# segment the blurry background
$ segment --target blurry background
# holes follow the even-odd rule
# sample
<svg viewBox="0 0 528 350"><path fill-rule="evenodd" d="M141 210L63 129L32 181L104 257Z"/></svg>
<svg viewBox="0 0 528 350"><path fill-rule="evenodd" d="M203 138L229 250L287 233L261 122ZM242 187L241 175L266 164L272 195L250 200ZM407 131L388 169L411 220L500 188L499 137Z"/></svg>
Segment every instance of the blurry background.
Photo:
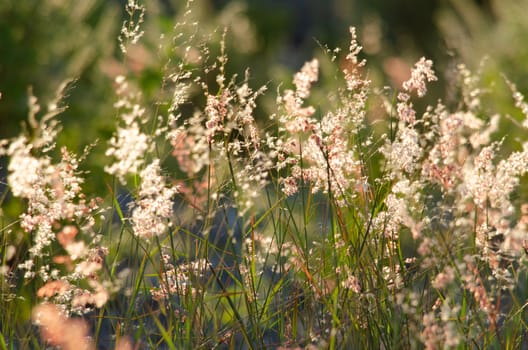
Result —
<svg viewBox="0 0 528 350"><path fill-rule="evenodd" d="M200 22L199 29L204 34L227 27L228 70L242 74L246 66L250 68L253 88L267 83L272 96L279 82L290 83L292 74L306 61L322 54L322 45L347 49L349 40L348 26L357 26L371 78L382 85L398 85L408 77L410 66L423 55L433 59L440 79L431 97L432 101L449 95L449 79L457 63L464 62L475 71L484 57L488 58L482 69L484 81L495 82L493 97L487 100L491 107L514 115L519 112L511 109L511 95L499 74L504 73L525 93L528 88L528 22L524 17L528 10L528 0L328 0L197 0L192 4L193 18ZM115 112L112 105L115 100L112 81L116 75L131 69L136 73L138 83L153 104L158 90L164 62L156 58L161 33L170 33L175 22L180 18L184 2L176 0L158 0L144 1L148 12L143 27L146 33L137 49L129 53L126 68L117 45L117 37L125 15L124 0L86 0L82 1L60 0L2 0L0 6L0 139L18 134L27 113L27 98L29 85L41 102L49 101L61 81L72 77L76 80L68 92L68 110L60 117L65 129L61 140L78 152L98 137L109 137L114 127Z"/></svg>

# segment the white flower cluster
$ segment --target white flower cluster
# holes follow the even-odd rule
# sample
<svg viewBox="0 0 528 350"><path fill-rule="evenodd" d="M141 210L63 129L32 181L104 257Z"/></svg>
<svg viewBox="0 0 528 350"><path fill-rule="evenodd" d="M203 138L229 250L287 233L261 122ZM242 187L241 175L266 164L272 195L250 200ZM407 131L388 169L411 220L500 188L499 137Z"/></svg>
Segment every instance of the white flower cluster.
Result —
<svg viewBox="0 0 528 350"><path fill-rule="evenodd" d="M363 123L367 92L370 82L364 78L361 69L364 65L364 61L360 61L357 56L361 49L356 40L355 30L351 28L351 40L350 51L346 57L347 64L343 69L343 75L347 83L347 88L338 92L339 106L336 110L325 113L319 121L314 118L315 108L311 106L303 106L305 99L309 97L311 86L317 81L319 63L315 59L306 63L294 77L295 91L287 89L277 102L285 111L279 118L284 135L274 140L267 141L278 158L277 169L290 167L290 175L281 179L284 193L289 196L299 191L297 181L302 180L312 183L312 192L322 191L331 194L339 205L347 205L347 197L355 186L360 176L360 163L357 159L355 146L351 141L351 135L357 133Z"/></svg>
<svg viewBox="0 0 528 350"><path fill-rule="evenodd" d="M411 72L411 78L403 83L403 88L408 92L412 92L414 89L417 93L418 97L424 97L427 91L426 82L436 81L437 77L432 69L433 62L422 57L415 65Z"/></svg>
<svg viewBox="0 0 528 350"><path fill-rule="evenodd" d="M403 88L405 92L400 92L398 95L397 112L400 120L411 125L415 123L415 111L412 102L410 102L410 93L416 91L418 97L424 97L427 91L426 82L436 81L437 77L432 69L433 62L422 57L415 65L411 72L411 78L403 83Z"/></svg>
<svg viewBox="0 0 528 350"><path fill-rule="evenodd" d="M308 97L310 94L311 85L318 80L319 62L315 58L311 61L306 63L301 70L294 75L293 83L296 87L297 96L303 99Z"/></svg>
<svg viewBox="0 0 528 350"><path fill-rule="evenodd" d="M93 219L90 215L92 208L82 197L81 190L83 179L76 175L78 165L77 159L62 148L62 162L53 165L47 156L36 157L30 154L33 147L25 137L19 137L12 142L5 152L10 158L8 169L8 182L14 196L28 199L28 210L21 215L21 226L27 232L34 232L34 241L30 251L32 257L42 256L44 248L50 245L55 239L55 234L52 229L54 224L63 220L79 220L84 217L85 227L88 231L93 224Z"/></svg>
<svg viewBox="0 0 528 350"><path fill-rule="evenodd" d="M425 219L415 220L411 214L420 204L420 194L423 184L416 176L419 171L428 173L436 170L437 163L423 165L421 161L426 153L425 145L436 133L432 131L428 134L422 135L417 125L426 123L433 124L437 123L438 115L443 113L443 109L440 105L436 110L428 109L420 121L416 121L416 112L411 101L410 93L416 90L419 97L423 97L427 91L425 82L437 80L432 68L432 61L421 58L415 65L411 72L411 78L402 84L404 92L398 93L397 114L399 120L397 133L392 141L387 138L387 142L379 149L384 156L388 172L387 179L394 183L390 193L385 200L386 209L378 214L374 221L379 228L396 240L398 236L393 234L399 231L400 225L409 228L414 239L420 238ZM440 154L448 148L454 140L446 139L435 152Z"/></svg>
<svg viewBox="0 0 528 350"><path fill-rule="evenodd" d="M8 181L11 190L14 196L29 199L41 195L40 190L45 179L53 170L50 164L49 158L45 157L37 158L31 155L32 146L28 141L26 137L22 136L11 142L5 153L11 157L8 167Z"/></svg>
<svg viewBox="0 0 528 350"><path fill-rule="evenodd" d="M126 7L126 10L129 15L129 20L123 22L120 34L118 38L119 42L119 46L122 52L127 53L127 44L136 44L142 36L143 36L144 32L141 28L141 24L144 22L145 8L144 6L139 4L138 0L128 0Z"/></svg>
<svg viewBox="0 0 528 350"><path fill-rule="evenodd" d="M477 206L483 208L488 205L499 210L504 214L510 214L513 210L509 197L514 189L519 184L519 177L525 174L528 168L528 144L524 144L522 151L512 153L508 159L502 160L496 165L493 164L497 143L490 146L483 148L479 155L475 158L473 166L468 165L464 170L464 188Z"/></svg>
<svg viewBox="0 0 528 350"><path fill-rule="evenodd" d="M110 174L116 175L122 184L126 184L125 176L130 173L131 174L137 173L144 162L144 156L150 148L149 143L150 138L145 134L141 132L137 123L134 123L127 128L118 128L117 133L110 141L110 147L106 152L106 156L113 156L118 159L111 165L105 167L105 171Z"/></svg>
<svg viewBox="0 0 528 350"><path fill-rule="evenodd" d="M104 167L106 172L116 176L122 184L126 184L126 174L136 174L144 163L145 154L152 148L151 137L141 131L140 124L144 122L143 117L145 110L138 104L133 101L139 97L132 94L127 94L128 84L123 76L119 76L115 79L118 86L117 93L122 96L114 106L120 110L120 116L125 125L117 128L117 132L110 141L110 147L106 150L106 155L115 157L116 161L109 166Z"/></svg>
<svg viewBox="0 0 528 350"><path fill-rule="evenodd" d="M173 213L173 204L172 199L177 191L176 188L166 186L164 178L160 175L161 169L157 159L150 164L140 173L141 181L141 185L139 191L139 199L132 213L132 222L134 234L139 237L147 238L165 233L170 224L170 219Z"/></svg>
<svg viewBox="0 0 528 350"><path fill-rule="evenodd" d="M391 169L396 173L402 171L404 171L410 174L418 168L418 161L422 154L423 150L419 143L419 134L414 128L404 127L400 131L396 140L392 144L385 146L382 150Z"/></svg>
<svg viewBox="0 0 528 350"><path fill-rule="evenodd" d="M318 69L319 65L318 61L315 59L305 63L302 68L294 77L294 83L296 87L295 91L289 89L285 91L283 96L278 98L277 103L284 106L285 111L285 115L281 116L280 120L285 126L288 131L292 133L302 132L307 132L312 128L314 121L309 117L316 112L312 106L302 107L304 100L309 96L311 85L318 80Z"/></svg>
<svg viewBox="0 0 528 350"><path fill-rule="evenodd" d="M31 236L27 259L17 265L23 271L25 280L36 278L45 283L37 292L37 297L62 305L65 312L77 311L82 313L88 310L91 299L84 304L76 299L81 291L77 286L79 281L89 278L89 285L97 291L99 307L106 302L106 290L98 280L97 273L102 267L104 254L95 256L92 252L106 250L103 246L93 247L101 242L94 229L96 212L100 209L97 199L87 200L82 191L83 178L79 176L79 159L64 147L61 150L61 161L55 162L50 155L50 151L54 150L56 136L59 130L58 121L52 118L65 109L57 107L64 87L64 83L43 117L36 119L40 108L35 97L30 95L30 115L28 124L35 136L30 139L24 136L9 140L0 141L0 154L9 157L7 180L14 197L22 198L27 201L27 209L20 216L20 225L23 231ZM93 295L90 290L81 290L86 295ZM57 267L61 265L65 266L67 273ZM57 242L61 248L57 249Z"/></svg>
<svg viewBox="0 0 528 350"><path fill-rule="evenodd" d="M161 254L161 262L163 270L160 277L160 283L158 288L151 288L151 294L155 300L169 299L172 295L181 294L193 296L196 294L196 289L193 285L192 281L205 276L210 266L206 259L200 259L179 264L175 266L171 263L171 256L167 254Z"/></svg>

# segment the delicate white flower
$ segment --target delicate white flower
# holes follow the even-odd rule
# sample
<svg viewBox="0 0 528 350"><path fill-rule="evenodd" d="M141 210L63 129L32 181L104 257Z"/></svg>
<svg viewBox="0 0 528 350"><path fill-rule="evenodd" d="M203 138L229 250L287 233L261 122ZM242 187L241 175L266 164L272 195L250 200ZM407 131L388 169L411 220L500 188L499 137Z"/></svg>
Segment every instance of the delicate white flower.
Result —
<svg viewBox="0 0 528 350"><path fill-rule="evenodd" d="M164 178L160 175L161 171L158 159L149 164L140 174L141 184L139 191L139 199L132 213L132 221L134 234L140 237L146 238L165 233L169 225L169 221L172 216L173 210L173 205L172 198L176 192L175 188L166 186Z"/></svg>
<svg viewBox="0 0 528 350"><path fill-rule="evenodd" d="M414 128L405 126L399 132L398 138L391 144L385 146L382 150L390 165L391 169L396 172L404 171L410 173L419 167L418 160L423 152L423 150L419 143L419 134Z"/></svg>
<svg viewBox="0 0 528 350"><path fill-rule="evenodd" d="M11 142L7 150L7 154L11 157L8 166L9 173L7 178L12 192L15 197L29 198L33 198L37 195L39 190L42 186L49 174L53 172L53 168L51 167L49 158L45 157L37 158L31 155L32 146L23 135Z"/></svg>
<svg viewBox="0 0 528 350"><path fill-rule="evenodd" d="M427 90L426 86L426 82L436 81L437 77L432 69L433 62L422 57L415 65L411 72L411 76L409 80L405 81L403 84L403 88L408 92L416 91L418 96L421 97L425 96Z"/></svg>
<svg viewBox="0 0 528 350"><path fill-rule="evenodd" d="M127 45L132 44L136 44L143 35L145 31L141 30L141 25L144 20L145 11L145 7L139 4L138 0L128 0L126 7L125 7L130 19L128 21L124 21L121 30L120 34L118 38L120 48L123 53L127 53Z"/></svg>
<svg viewBox="0 0 528 350"><path fill-rule="evenodd" d="M311 85L318 80L318 73L319 63L317 59L313 59L313 60L304 64L301 70L294 75L293 81L296 88L296 95L302 99L309 97Z"/></svg>
<svg viewBox="0 0 528 350"><path fill-rule="evenodd" d="M117 133L110 141L110 148L104 153L108 156L113 156L117 159L111 165L105 167L105 171L110 174L116 175L122 184L126 184L126 180L125 176L128 174L136 174L143 164L146 152L151 149L150 138L149 136L141 132L137 123L133 123L127 128L118 128Z"/></svg>

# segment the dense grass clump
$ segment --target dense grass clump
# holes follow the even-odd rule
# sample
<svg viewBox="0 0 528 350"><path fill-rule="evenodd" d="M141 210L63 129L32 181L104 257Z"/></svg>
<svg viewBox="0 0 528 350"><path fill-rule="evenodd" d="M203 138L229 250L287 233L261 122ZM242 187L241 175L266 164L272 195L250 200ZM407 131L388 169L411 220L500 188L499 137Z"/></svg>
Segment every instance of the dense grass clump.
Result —
<svg viewBox="0 0 528 350"><path fill-rule="evenodd" d="M0 142L0 154L7 157L7 187L1 199L14 221L1 218L0 349L59 347L65 349L194 348L198 349L331 348L489 348L514 349L528 347L527 301L528 203L519 187L528 168L528 140L508 140L513 150L502 148L509 136L498 127L503 117L483 109L479 78L460 63L454 75L457 101L426 106L423 99L437 78L431 59L419 59L398 91L372 86L354 27L350 29L350 45L346 51L325 49L321 57L310 60L276 92L252 85L250 71L228 74L224 33L219 42L209 43L192 29L199 25L182 17L169 40L162 37L158 55L163 67L156 85L155 102L150 104L134 78L134 69L114 77L115 131L78 155L57 143L62 131L57 118L66 107L62 98L69 83L65 83L45 109L31 94L27 126L21 135ZM129 16L118 39L126 68L127 53L142 39L145 8L133 0L125 7ZM528 104L510 81L514 104L527 119L516 122L520 128L528 128ZM102 147L97 169L88 169L82 165L93 150ZM261 100L272 95L273 112L262 117ZM95 193L83 189L93 181L106 184ZM333 83L318 86L321 75ZM210 45L219 47L218 54L211 54Z"/></svg>

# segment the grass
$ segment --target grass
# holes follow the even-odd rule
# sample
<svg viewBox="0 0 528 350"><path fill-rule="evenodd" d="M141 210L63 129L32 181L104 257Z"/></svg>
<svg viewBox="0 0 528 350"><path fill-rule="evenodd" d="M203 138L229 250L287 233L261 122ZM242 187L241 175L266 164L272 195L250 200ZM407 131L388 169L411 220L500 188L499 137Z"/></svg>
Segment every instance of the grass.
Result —
<svg viewBox="0 0 528 350"><path fill-rule="evenodd" d="M473 85L478 77L459 65L460 100L453 109L442 104L416 109L436 78L431 61L419 59L398 93L375 88L369 80L353 28L348 52L327 51L325 57L307 62L278 95L272 116L258 123L254 117L267 87L252 89L249 74L228 76L223 41L219 55L213 58L202 40L174 36L190 48L166 60L158 101L150 109L132 75L116 77L116 131L105 144L102 168L106 185L96 194L82 192L92 175L81 166L90 151L78 156L55 143L61 129L56 117L62 112L61 91L45 112L32 95L26 133L1 143L1 154L8 158L7 185L1 201L10 215L2 216L0 349L60 347L65 348L265 349L324 348L490 348L515 349L528 347L527 302L528 209L519 188L528 167L528 143L522 139L511 153L502 148L508 137L479 106L484 93ZM120 41L124 53L140 39L144 8L131 1ZM317 86L320 68L335 79L330 90ZM509 82L515 97L511 102L522 109L522 97Z"/></svg>

